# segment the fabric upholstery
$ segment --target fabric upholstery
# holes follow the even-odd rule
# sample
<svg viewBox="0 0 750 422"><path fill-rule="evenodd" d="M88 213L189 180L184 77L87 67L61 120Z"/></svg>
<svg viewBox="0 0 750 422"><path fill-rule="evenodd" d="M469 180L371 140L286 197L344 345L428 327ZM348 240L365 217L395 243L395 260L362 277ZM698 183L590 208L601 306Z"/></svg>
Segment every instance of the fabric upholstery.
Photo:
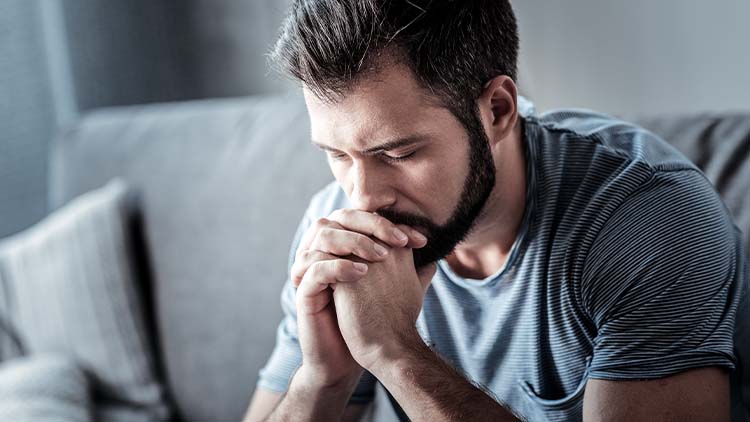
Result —
<svg viewBox="0 0 750 422"><path fill-rule="evenodd" d="M169 388L184 420L240 420L255 386L257 374L272 350L275 329L281 319L279 294L286 275L286 260L294 231L312 194L332 179L323 154L310 145L306 111L300 97L257 97L245 99L203 101L101 110L89 115L54 143L51 173L52 205L56 207L114 176L122 176L139 194L143 218L144 238L148 251L156 325Z"/></svg>
<svg viewBox="0 0 750 422"><path fill-rule="evenodd" d="M20 341L17 334L13 329L11 325L6 307L9 299L5 286L10 282L6 282L0 265L0 363L13 358L20 357L22 353Z"/></svg>
<svg viewBox="0 0 750 422"><path fill-rule="evenodd" d="M28 422L64 421L73 422L85 422L91 420L91 401L88 378L84 370L71 359L56 355L38 355L7 361L0 365L0 420L5 421Z"/></svg>
<svg viewBox="0 0 750 422"><path fill-rule="evenodd" d="M36 225L0 242L0 265L2 269L5 303L1 308L13 332L20 340L22 354L57 353L76 359L91 373L98 407L132 410L135 417L120 420L143 421L166 418L168 414L163 398L163 389L155 375L153 357L143 319L143 304L136 289L128 234L125 225L128 203L127 189L121 181L115 180L101 188L83 195L52 214Z"/></svg>

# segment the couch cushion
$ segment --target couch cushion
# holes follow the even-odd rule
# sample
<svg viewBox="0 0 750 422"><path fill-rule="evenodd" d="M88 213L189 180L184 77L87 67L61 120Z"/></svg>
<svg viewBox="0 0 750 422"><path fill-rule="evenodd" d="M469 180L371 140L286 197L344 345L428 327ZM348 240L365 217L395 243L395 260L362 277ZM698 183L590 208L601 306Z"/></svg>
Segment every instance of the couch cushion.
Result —
<svg viewBox="0 0 750 422"><path fill-rule="evenodd" d="M128 235L124 229L127 216L127 189L121 181L113 181L104 187L82 195L29 229L0 241L0 269L3 279L4 303L0 305L0 313L20 342L21 352L25 355L51 353L72 357L91 373L98 407L105 409L127 409L135 417L119 420L142 421L167 418L168 414L164 401L163 390L155 375L152 351L148 343L143 318L143 307L136 288Z"/></svg>
<svg viewBox="0 0 750 422"><path fill-rule="evenodd" d="M13 329L7 313L7 304L10 299L6 291L10 281L5 279L0 265L0 363L9 359L22 356L21 344L17 334Z"/></svg>
<svg viewBox="0 0 750 422"><path fill-rule="evenodd" d="M750 113L729 113L639 118L637 122L666 140L702 169L719 193L743 234L746 255L750 258Z"/></svg>
<svg viewBox="0 0 750 422"><path fill-rule="evenodd" d="M204 101L108 109L91 113L54 143L50 179L54 207L114 176L121 176L140 193L145 240L149 254L155 317L169 387L185 420L240 420L255 386L257 374L273 348L274 332L281 318L280 291L286 276L288 251L295 230L311 196L332 179L323 155L310 145L307 113L300 97L267 97Z"/></svg>

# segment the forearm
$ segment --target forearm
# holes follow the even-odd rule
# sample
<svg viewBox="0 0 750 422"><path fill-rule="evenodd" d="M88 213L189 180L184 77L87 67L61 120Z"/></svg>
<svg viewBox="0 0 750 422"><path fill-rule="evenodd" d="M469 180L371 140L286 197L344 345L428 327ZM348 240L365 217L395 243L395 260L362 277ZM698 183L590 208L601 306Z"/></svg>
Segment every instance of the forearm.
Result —
<svg viewBox="0 0 750 422"><path fill-rule="evenodd" d="M384 384L412 421L427 421L434 422L460 420L483 421L518 421L515 416L487 394L472 384L419 339L403 345L387 356L380 360L377 368L370 368L371 372Z"/></svg>
<svg viewBox="0 0 750 422"><path fill-rule="evenodd" d="M335 421L340 420L348 401L356 386L358 380L354 379L334 385L321 385L315 376L301 367L294 375L287 392L277 406L265 420L269 422L294 421Z"/></svg>

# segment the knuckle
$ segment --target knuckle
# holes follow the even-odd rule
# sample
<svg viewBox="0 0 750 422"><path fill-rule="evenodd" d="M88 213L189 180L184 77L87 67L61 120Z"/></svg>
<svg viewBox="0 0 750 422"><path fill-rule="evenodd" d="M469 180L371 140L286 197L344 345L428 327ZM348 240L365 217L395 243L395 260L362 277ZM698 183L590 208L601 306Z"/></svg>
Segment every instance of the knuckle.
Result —
<svg viewBox="0 0 750 422"><path fill-rule="evenodd" d="M316 245L318 244L320 240L319 236L319 232L315 232L311 237L309 240L308 244L306 246L306 250L316 249L317 247ZM302 253L301 251L299 256L302 256L303 251Z"/></svg>
<svg viewBox="0 0 750 422"><path fill-rule="evenodd" d="M348 261L342 259L335 261L333 265L335 274L337 279L348 279L349 273L349 269L350 265Z"/></svg>
<svg viewBox="0 0 750 422"><path fill-rule="evenodd" d="M391 221L386 218L382 216L377 216L376 221L375 223L377 228L384 230L388 229L394 226L394 225Z"/></svg>
<svg viewBox="0 0 750 422"><path fill-rule="evenodd" d="M344 264L343 260L337 260L332 262L333 270L337 276L344 272Z"/></svg>
<svg viewBox="0 0 750 422"><path fill-rule="evenodd" d="M308 274L312 277L315 277L319 275L321 271L322 267L322 262L319 261L314 263L309 266L307 271L306 274L307 276Z"/></svg>
<svg viewBox="0 0 750 422"><path fill-rule="evenodd" d="M318 241L327 241L331 238L333 234L333 230L329 228L326 227L319 230L317 234L316 239Z"/></svg>
<svg viewBox="0 0 750 422"><path fill-rule="evenodd" d="M299 269L299 265L298 261L295 261L290 269L290 273L292 277L292 278L296 278L296 276L300 273Z"/></svg>
<svg viewBox="0 0 750 422"><path fill-rule="evenodd" d="M327 236L326 231L329 229L325 228L322 228L316 232L311 243L310 244L310 249L318 249L312 245L318 245L321 241L325 241L325 240Z"/></svg>
<svg viewBox="0 0 750 422"><path fill-rule="evenodd" d="M322 262L318 262L310 266L304 277L308 282L312 284L316 284L325 283L330 277L329 273L326 269Z"/></svg>
<svg viewBox="0 0 750 422"><path fill-rule="evenodd" d="M310 288L309 287L310 281L310 277L311 277L309 273L307 273L302 277L300 278L298 283L297 284L298 291L303 292Z"/></svg>
<svg viewBox="0 0 750 422"><path fill-rule="evenodd" d="M366 250L372 241L364 235L359 235L359 234L355 236L354 237L354 242L355 246L361 250Z"/></svg>
<svg viewBox="0 0 750 422"><path fill-rule="evenodd" d="M354 213L355 212L351 209L341 209L340 212L342 217L348 219L353 217Z"/></svg>
<svg viewBox="0 0 750 422"><path fill-rule="evenodd" d="M301 279L305 274L309 268L303 261L295 261L290 270L290 273L293 279Z"/></svg>
<svg viewBox="0 0 750 422"><path fill-rule="evenodd" d="M329 216L330 219L333 220L338 220L344 217L345 210L343 209L336 209L338 210L334 210Z"/></svg>
<svg viewBox="0 0 750 422"><path fill-rule="evenodd" d="M318 244L320 248L327 249L336 247L336 242L334 242L335 234L333 229L326 228L318 232L318 236L316 240L316 244Z"/></svg>

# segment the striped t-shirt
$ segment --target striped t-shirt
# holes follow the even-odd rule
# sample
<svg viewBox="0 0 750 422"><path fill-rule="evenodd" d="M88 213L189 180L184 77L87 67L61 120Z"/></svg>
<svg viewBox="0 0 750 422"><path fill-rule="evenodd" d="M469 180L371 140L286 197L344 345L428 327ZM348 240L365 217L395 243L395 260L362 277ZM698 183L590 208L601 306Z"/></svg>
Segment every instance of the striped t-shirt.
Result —
<svg viewBox="0 0 750 422"><path fill-rule="evenodd" d="M530 420L581 420L584 387L588 379L627 380L665 377L692 368L715 366L738 369L747 352L744 342L733 340L734 333L744 331L748 320L743 299L746 295L747 271L740 233L711 184L694 165L658 137L636 126L591 111L567 110L535 115L531 104L521 98L527 168L526 209L521 228L504 268L481 281L457 276L445 261L440 261L416 325L422 337L436 352L513 411ZM259 387L284 392L301 359L296 330L294 288L288 280L280 298L285 315L277 332L276 346L266 366L260 372ZM312 222L350 204L340 187L334 182L313 197L292 245L292 258L302 234ZM745 420L741 398L741 370L732 371L733 420ZM376 379L365 373L351 401L372 401Z"/></svg>

